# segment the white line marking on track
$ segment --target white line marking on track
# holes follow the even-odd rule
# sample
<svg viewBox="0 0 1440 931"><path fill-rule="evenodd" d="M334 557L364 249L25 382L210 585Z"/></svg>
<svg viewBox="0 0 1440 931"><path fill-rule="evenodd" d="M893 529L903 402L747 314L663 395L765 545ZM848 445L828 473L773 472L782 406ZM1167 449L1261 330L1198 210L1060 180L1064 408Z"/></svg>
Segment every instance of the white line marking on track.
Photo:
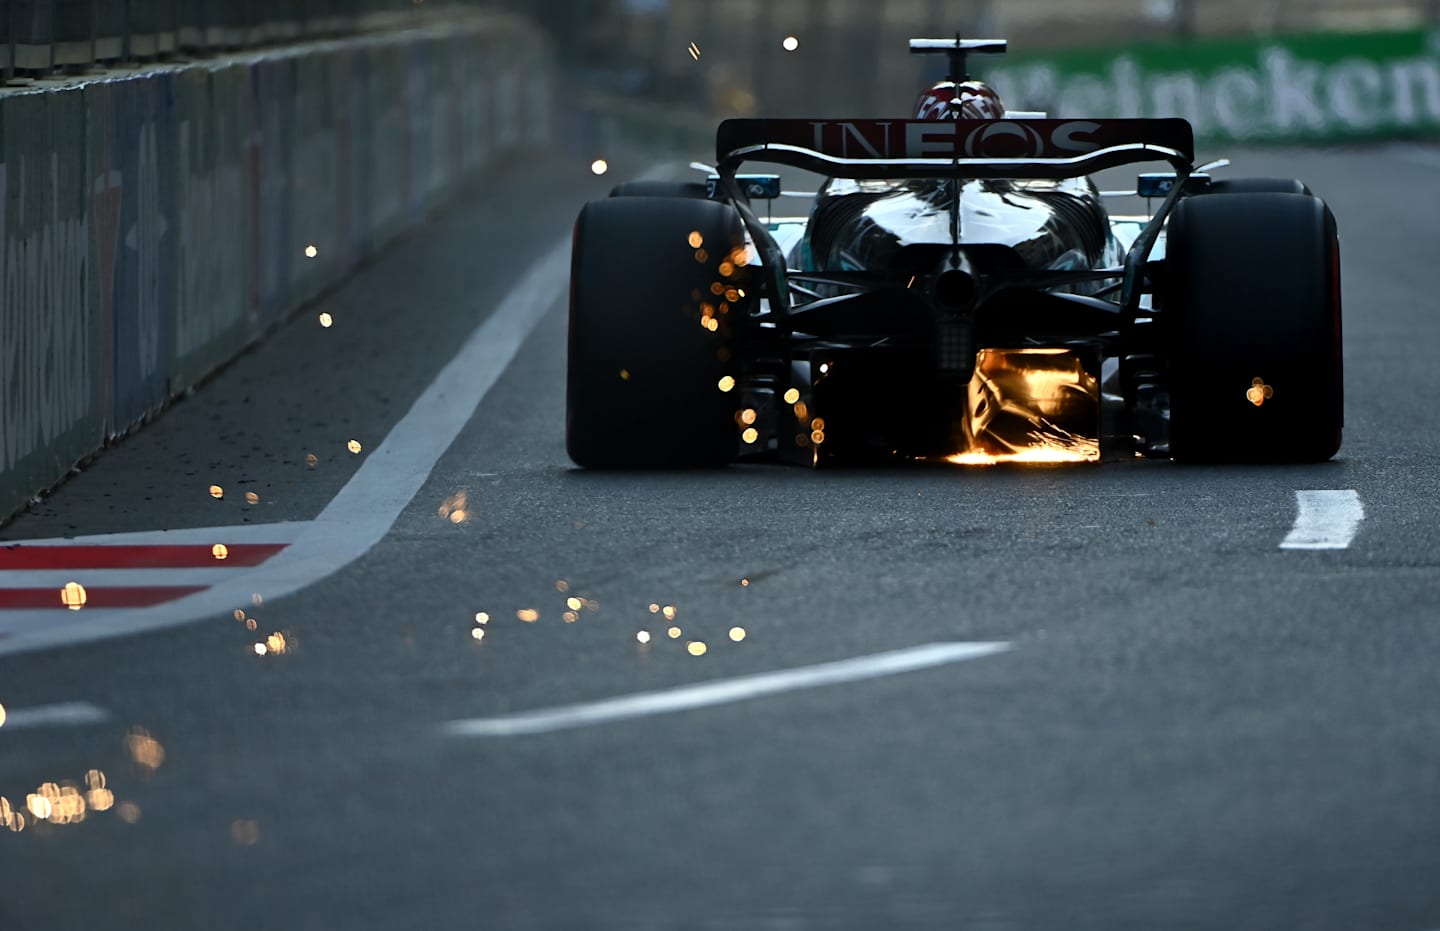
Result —
<svg viewBox="0 0 1440 931"><path fill-rule="evenodd" d="M28 611L25 627L0 640L0 656L173 627L208 617L219 616L250 605L252 592L272 600L294 593L337 572L369 551L386 533L429 476L437 459L447 450L543 316L563 295L569 283L570 236L554 244L520 279L487 320L476 329L452 359L316 519L303 527L283 559L274 560L194 595L144 610L113 610L58 613L66 622L35 623ZM146 542L163 542L174 537L167 535Z"/></svg>
<svg viewBox="0 0 1440 931"><path fill-rule="evenodd" d="M493 717L451 721L442 726L442 732L449 737L503 737L539 734L743 701L781 693L895 675L985 657L1008 651L1011 644L1003 642L948 643L932 644L848 660L626 696L593 702Z"/></svg>
<svg viewBox="0 0 1440 931"><path fill-rule="evenodd" d="M292 543L309 527L309 522L276 522L214 527L186 528L57 538L0 540L0 548L12 547L108 545L123 546L207 544Z"/></svg>
<svg viewBox="0 0 1440 931"><path fill-rule="evenodd" d="M12 730L95 725L110 721L111 715L105 710L92 704L83 702L69 702L56 704L8 710L0 727L0 736Z"/></svg>
<svg viewBox="0 0 1440 931"><path fill-rule="evenodd" d="M1281 549L1315 550L1347 549L1357 532L1366 513L1356 490L1313 491L1297 491L1298 512L1293 528L1280 545Z"/></svg>

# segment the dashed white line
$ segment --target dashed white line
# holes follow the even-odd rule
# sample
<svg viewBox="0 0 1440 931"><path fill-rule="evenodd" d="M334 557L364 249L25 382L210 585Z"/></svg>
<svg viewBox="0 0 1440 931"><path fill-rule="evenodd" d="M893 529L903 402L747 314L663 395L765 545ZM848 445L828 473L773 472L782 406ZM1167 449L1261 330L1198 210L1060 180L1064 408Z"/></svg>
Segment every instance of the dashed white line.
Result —
<svg viewBox="0 0 1440 931"><path fill-rule="evenodd" d="M1304 550L1340 550L1348 548L1356 535L1365 516L1363 505L1356 490L1309 490L1296 492L1298 511L1294 526L1280 545L1281 549Z"/></svg>
<svg viewBox="0 0 1440 931"><path fill-rule="evenodd" d="M34 707L6 710L0 718L0 737L10 731L51 727L85 726L106 723L112 716L104 709L86 702L69 702Z"/></svg>
<svg viewBox="0 0 1440 931"><path fill-rule="evenodd" d="M746 676L592 702L493 717L451 721L442 726L442 732L449 737L506 737L538 734L732 703L781 693L895 675L985 657L1010 650L1009 642L946 642L801 668Z"/></svg>

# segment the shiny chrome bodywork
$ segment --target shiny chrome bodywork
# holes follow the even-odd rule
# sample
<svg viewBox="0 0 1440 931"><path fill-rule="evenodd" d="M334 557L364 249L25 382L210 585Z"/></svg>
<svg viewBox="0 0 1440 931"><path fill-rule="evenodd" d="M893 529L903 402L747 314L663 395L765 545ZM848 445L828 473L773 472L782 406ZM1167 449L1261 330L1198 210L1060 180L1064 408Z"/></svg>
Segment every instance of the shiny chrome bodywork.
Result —
<svg viewBox="0 0 1440 931"><path fill-rule="evenodd" d="M1165 451L1166 403L1156 348L1151 273L1167 217L1187 190L1193 163L1188 125L1176 121L1138 121L1125 125L1037 120L951 122L938 129L908 121L844 123L781 121L720 128L717 194L733 203L746 225L758 261L748 271L757 300L750 318L746 397L775 424L763 446L788 460L814 463L895 458L975 461L1078 461ZM754 159L829 173L806 219L779 223L761 222L735 179L738 167ZM1177 180L1152 217L1112 219L1088 173L1102 168L1157 159L1170 164ZM1004 150L1018 141L1032 150L1016 155Z"/></svg>

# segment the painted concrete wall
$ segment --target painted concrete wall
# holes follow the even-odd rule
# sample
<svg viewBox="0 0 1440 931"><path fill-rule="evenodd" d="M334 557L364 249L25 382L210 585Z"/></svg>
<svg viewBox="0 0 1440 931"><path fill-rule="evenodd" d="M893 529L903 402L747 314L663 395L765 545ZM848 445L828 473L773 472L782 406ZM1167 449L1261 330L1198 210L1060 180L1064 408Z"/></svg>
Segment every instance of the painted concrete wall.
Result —
<svg viewBox="0 0 1440 931"><path fill-rule="evenodd" d="M549 53L538 32L517 20L477 16L420 29L0 91L0 520L12 513L82 460L142 421L348 273L393 237L419 222L460 181L505 151L544 142L549 132Z"/></svg>

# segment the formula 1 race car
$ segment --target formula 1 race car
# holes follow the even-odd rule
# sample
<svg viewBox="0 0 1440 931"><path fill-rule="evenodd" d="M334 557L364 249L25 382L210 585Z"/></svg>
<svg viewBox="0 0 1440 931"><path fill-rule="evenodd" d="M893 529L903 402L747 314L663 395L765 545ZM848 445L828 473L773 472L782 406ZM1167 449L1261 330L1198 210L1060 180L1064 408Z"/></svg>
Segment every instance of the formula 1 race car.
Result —
<svg viewBox="0 0 1440 931"><path fill-rule="evenodd" d="M1195 462L1324 461L1339 450L1342 422L1340 258L1336 222L1329 208L1298 180L1217 180L1195 166L1192 127L1180 119L1054 119L1005 111L995 91L966 75L967 54L1003 52L1006 42L912 39L912 51L949 55L952 75L922 96L914 119L729 119L718 129L716 169L709 183L631 182L583 208L574 231L568 362L567 449L576 464L594 468L712 466L754 456L810 464L921 460L964 463L1089 461L1147 456ZM782 164L825 176L807 217L761 217L755 205L781 196L778 176L739 174L745 162ZM1167 162L1170 171L1141 175L1134 193L1158 205L1149 216L1112 217L1088 174L1140 162Z"/></svg>

